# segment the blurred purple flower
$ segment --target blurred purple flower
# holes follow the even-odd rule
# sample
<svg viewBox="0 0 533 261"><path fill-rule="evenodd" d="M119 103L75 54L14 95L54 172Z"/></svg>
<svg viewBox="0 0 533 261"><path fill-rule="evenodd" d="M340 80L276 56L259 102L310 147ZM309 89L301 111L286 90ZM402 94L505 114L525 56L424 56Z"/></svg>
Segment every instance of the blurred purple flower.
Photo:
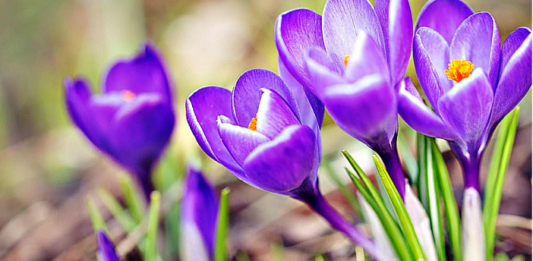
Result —
<svg viewBox="0 0 533 261"><path fill-rule="evenodd" d="M286 82L273 72L260 69L253 69L243 74L238 80L232 92L224 88L211 86L202 88L190 95L186 102L186 111L187 119L193 133L204 152L224 166L237 177L248 184L267 191L293 197L306 203L329 222L335 228L343 232L353 241L362 246L373 255L377 254L374 244L351 224L342 218L325 200L319 191L317 174L321 158L320 129L313 109L301 85L290 79Z"/></svg>
<svg viewBox="0 0 533 261"><path fill-rule="evenodd" d="M162 62L153 46L146 44L143 51L130 60L120 61L112 65L104 79L101 94L92 94L89 83L84 78L67 78L64 83L66 91L66 103L69 114L72 120L95 146L107 154L132 173L141 184L146 196L154 189L151 179L151 170L169 141L171 136L175 121L169 78Z"/></svg>
<svg viewBox="0 0 533 261"><path fill-rule="evenodd" d="M188 175L183 194L181 204L181 238L184 260L197 261L212 260L214 248L215 234L219 204L214 188L202 174L199 170L189 164L188 169Z"/></svg>
<svg viewBox="0 0 533 261"><path fill-rule="evenodd" d="M519 28L509 35L501 48L499 31L494 18L488 13L473 13L467 5L460 1L437 0L426 4L418 20L418 26L430 26L418 28L414 40L413 53L416 72L422 88L433 110L427 107L409 79L404 79L399 94L399 111L402 117L411 127L423 134L448 140L451 148L461 163L464 174L465 187L479 189L479 165L486 145L498 123L519 103L531 86L532 39L530 28ZM445 9L447 19L441 19Z"/></svg>
<svg viewBox="0 0 533 261"><path fill-rule="evenodd" d="M115 248L112 242L107 237L105 232L101 230L100 229L97 233L97 237L98 249L99 260L104 261L119 261L120 259L115 251Z"/></svg>
<svg viewBox="0 0 533 261"><path fill-rule="evenodd" d="M294 77L322 101L333 119L342 129L374 150L382 157L398 190L403 198L405 187L405 180L396 149L396 139L398 127L396 93L398 83L403 79L410 58L413 30L411 11L407 0L375 0L375 10L367 0L329 0L324 7L323 17L309 10L299 9L287 12L278 17L275 31L276 43L282 63Z"/></svg>

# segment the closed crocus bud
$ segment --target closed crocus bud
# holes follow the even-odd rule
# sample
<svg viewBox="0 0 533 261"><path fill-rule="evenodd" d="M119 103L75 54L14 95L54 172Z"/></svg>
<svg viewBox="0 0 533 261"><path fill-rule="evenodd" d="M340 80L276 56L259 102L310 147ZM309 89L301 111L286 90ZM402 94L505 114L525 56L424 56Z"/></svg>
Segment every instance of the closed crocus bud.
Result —
<svg viewBox="0 0 533 261"><path fill-rule="evenodd" d="M405 182L404 175L396 149L396 138L398 129L396 92L398 83L403 79L410 58L413 30L411 11L408 0L376 0L374 9L367 0L328 0L321 16L309 10L303 9L294 10L281 14L278 18L275 31L276 43L282 62L296 79L322 102L335 122L346 132L367 145L381 156L402 198L404 194Z"/></svg>
<svg viewBox="0 0 533 261"><path fill-rule="evenodd" d="M317 173L321 157L321 147L318 121L316 120L317 104L309 101L303 87L290 79L286 83L274 73L266 70L255 69L242 74L232 92L220 87L204 87L191 94L186 103L187 119L193 133L204 152L224 166L237 177L248 184L267 191L290 196L307 204L330 223L336 229L342 232L354 242L362 246L373 256L379 255L372 241L339 215L326 201L319 191Z"/></svg>
<svg viewBox="0 0 533 261"><path fill-rule="evenodd" d="M215 232L219 205L216 193L213 187L197 168L189 164L187 172L188 174L180 207L181 207L181 230L182 258L186 261L207 261L212 260L213 256L215 237Z"/></svg>
<svg viewBox="0 0 533 261"><path fill-rule="evenodd" d="M175 122L169 78L162 62L154 47L147 43L141 52L135 57L130 60L119 61L111 66L103 81L102 92L98 94L92 94L88 82L82 78L66 79L64 83L66 94L66 104L70 117L75 124L95 146L128 170L138 180L147 196L153 189L151 178L151 172L154 165L169 142Z"/></svg>
<svg viewBox="0 0 533 261"><path fill-rule="evenodd" d="M119 261L120 259L115 251L115 248L112 242L107 237L105 232L101 230L100 229L97 233L97 234L98 256L100 261Z"/></svg>

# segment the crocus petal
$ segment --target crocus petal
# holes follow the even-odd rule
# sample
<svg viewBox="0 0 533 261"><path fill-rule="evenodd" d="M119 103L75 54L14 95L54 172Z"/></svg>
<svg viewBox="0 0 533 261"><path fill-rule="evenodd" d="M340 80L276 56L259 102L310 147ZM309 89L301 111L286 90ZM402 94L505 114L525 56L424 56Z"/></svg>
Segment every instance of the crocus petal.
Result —
<svg viewBox="0 0 533 261"><path fill-rule="evenodd" d="M265 143L256 148L248 157L245 162L244 167L248 177L257 187L265 190L282 194L299 187L305 179L309 177L314 167L315 143L315 134L309 127L302 125L295 125L287 128L278 136L270 142Z"/></svg>
<svg viewBox="0 0 533 261"><path fill-rule="evenodd" d="M528 37L531 33L531 29L524 27L520 27L513 32L506 38L502 48L501 67L500 65L501 71L504 70L507 64L516 51ZM501 78L501 72L500 75Z"/></svg>
<svg viewBox="0 0 533 261"><path fill-rule="evenodd" d="M433 29L443 36L449 45L450 44L457 29L462 22L468 17L474 13L472 9L467 4L460 0L434 0L427 3L420 12L416 25L416 30L422 27L427 27Z"/></svg>
<svg viewBox="0 0 533 261"><path fill-rule="evenodd" d="M99 255L102 261L119 261L120 259L115 251L115 249L112 242L109 240L104 231L100 230L97 233L97 239L98 245Z"/></svg>
<svg viewBox="0 0 533 261"><path fill-rule="evenodd" d="M224 123L222 119L219 118L217 121L218 125L218 129L223 142L228 150L236 161L242 166L246 158L257 146L270 140L269 138L262 134L257 131L255 131L228 123Z"/></svg>
<svg viewBox="0 0 533 261"><path fill-rule="evenodd" d="M352 84L343 84L330 87L327 91L323 101L331 116L340 127L349 134L363 142L367 143L383 132L385 132L389 139L397 130L396 99L393 91L393 87L389 85L389 80L378 74L362 77L359 81Z"/></svg>
<svg viewBox="0 0 533 261"><path fill-rule="evenodd" d="M408 77L398 84L400 84L398 98L398 109L399 113L407 124L418 132L428 136L442 138L442 139L453 140L458 138L453 129L449 128L431 109L426 106L409 78Z"/></svg>
<svg viewBox="0 0 533 261"><path fill-rule="evenodd" d="M345 56L351 54L355 38L359 31L365 31L376 41L383 51L385 51L384 44L383 35L379 21L374 10L369 2L365 0L330 0L325 3L323 14L323 30L325 46L328 53L337 55L337 59L343 60Z"/></svg>
<svg viewBox="0 0 533 261"><path fill-rule="evenodd" d="M359 32L355 40L354 46L350 56L346 70L346 77L349 82L354 82L366 76L376 74L382 74L385 79L390 79L389 70L386 58L377 43L365 32Z"/></svg>
<svg viewBox="0 0 533 261"><path fill-rule="evenodd" d="M444 93L452 87L453 82L449 80L444 72L449 62L449 48L444 38L435 31L428 28L422 28L417 31L414 39L413 52L414 63L417 76L424 92L430 103L437 113L438 113L437 101Z"/></svg>
<svg viewBox="0 0 533 261"><path fill-rule="evenodd" d="M298 113L298 107L293 95L281 78L276 74L268 70L260 69L253 69L244 73L238 80L233 91L233 96L232 100L236 120L239 126L247 128L251 120L255 117L265 89L274 91L284 100L294 112Z"/></svg>
<svg viewBox="0 0 533 261"><path fill-rule="evenodd" d="M287 86L291 91L295 99L298 106L299 117L302 124L306 125L314 129L316 129L317 133L322 125L324 114L324 106L320 100L311 92L308 89L304 88L288 70L280 58L278 62L280 75L283 80Z"/></svg>
<svg viewBox="0 0 533 261"><path fill-rule="evenodd" d="M221 87L213 87L205 87L198 90L190 95L186 102L186 117L190 127L198 143L206 154L226 167L234 174L240 176L244 175L241 168L226 149L220 137L217 126L217 119L219 115L223 115L232 121L234 120L231 104L232 95L231 91Z"/></svg>
<svg viewBox="0 0 533 261"><path fill-rule="evenodd" d="M522 43L520 46L509 59L502 71L500 80L498 86L495 91L491 123L491 125L495 124L498 122L518 104L527 93L532 83L532 77L531 73L532 67L532 35L530 34Z"/></svg>
<svg viewBox="0 0 533 261"><path fill-rule="evenodd" d="M468 143L478 141L481 136L484 132L490 115L493 98L492 88L487 76L482 69L475 69L471 76L461 81L445 94L441 98L438 103L439 110L442 118L448 125L455 129L458 134L462 137L464 141Z"/></svg>
<svg viewBox="0 0 533 261"><path fill-rule="evenodd" d="M180 206L181 210L180 215L182 227L190 227L196 234L200 234L200 237L193 237L192 233L183 234L182 240L186 240L197 239L197 244L194 248L201 246L207 250L209 256L213 257L215 231L216 227L218 208L218 201L214 187L208 181L196 167L189 165L187 170L188 174ZM201 255L201 252L196 251L189 256ZM191 251L191 249L184 249L184 251Z"/></svg>
<svg viewBox="0 0 533 261"><path fill-rule="evenodd" d="M333 61L329 55L323 50L318 48L310 48L310 49L306 56L306 68L309 75L313 83L311 91L320 99L323 97L325 91L329 86L343 83L345 82L342 76L344 74L344 70L339 63Z"/></svg>
<svg viewBox="0 0 533 261"><path fill-rule="evenodd" d="M282 130L290 125L300 124L294 113L280 95L273 91L267 89L263 89L263 94L257 111L256 126L257 132L261 133L271 139L275 138Z"/></svg>
<svg viewBox="0 0 533 261"><path fill-rule="evenodd" d="M472 62L476 68L481 68L487 73L492 86L496 86L499 71L501 46L500 41L500 37L497 25L494 19L489 13L484 12L482 13L477 13L467 18L458 28L450 46L450 60L466 60Z"/></svg>
<svg viewBox="0 0 533 261"><path fill-rule="evenodd" d="M160 94L167 99L166 101L171 102L172 98L168 76L163 64L154 46L147 44L144 47L144 51L140 53L135 57L129 60L120 61L111 67L106 77L103 92L120 91L130 91L136 94L150 92L155 92Z"/></svg>
<svg viewBox="0 0 533 261"><path fill-rule="evenodd" d="M382 27L388 63L391 71L391 79L394 84L402 80L407 69L411 53L411 49L413 36L413 21L410 6L408 0L375 0L375 10Z"/></svg>
<svg viewBox="0 0 533 261"><path fill-rule="evenodd" d="M311 10L303 9L297 9L280 14L277 19L275 27L275 40L279 55L281 60L288 70L302 85L307 86L311 84L311 80L307 76L304 65L304 58L308 49L313 46L323 49L325 48L322 33L322 17Z"/></svg>

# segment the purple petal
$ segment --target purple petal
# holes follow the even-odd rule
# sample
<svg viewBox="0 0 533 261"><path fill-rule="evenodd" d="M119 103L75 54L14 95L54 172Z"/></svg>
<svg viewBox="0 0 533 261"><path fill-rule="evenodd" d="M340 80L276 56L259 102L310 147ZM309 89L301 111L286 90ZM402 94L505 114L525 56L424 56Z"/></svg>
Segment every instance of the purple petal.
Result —
<svg viewBox="0 0 533 261"><path fill-rule="evenodd" d="M264 89L272 90L281 96L293 111L297 114L298 110L297 103L290 90L279 76L270 71L262 69L253 69L244 73L238 80L233 91L233 106L236 120L239 126L243 127L247 127L252 119L256 116L263 93Z"/></svg>
<svg viewBox="0 0 533 261"><path fill-rule="evenodd" d="M359 81L352 84L343 84L330 87L327 91L323 100L326 107L334 121L345 131L356 138L368 144L371 143L376 136L382 134L383 132L387 134L387 138L391 138L397 129L397 118L396 99L393 91L393 87L389 85L389 80L378 74L362 77Z"/></svg>
<svg viewBox="0 0 533 261"><path fill-rule="evenodd" d="M182 226L194 226L201 235L201 240L204 242L197 242L206 247L209 256L213 256L215 233L218 211L218 199L214 188L203 175L200 170L190 164L187 171L188 173L180 206L181 209L180 214L181 222ZM184 235L184 240L187 240L189 235ZM189 250L185 249L183 251L191 251ZM194 255L196 253L190 253Z"/></svg>
<svg viewBox="0 0 533 261"><path fill-rule="evenodd" d="M274 139L282 130L290 125L300 124L294 113L280 95L273 91L265 89L263 89L263 94L257 111L256 126L257 131L271 139Z"/></svg>
<svg viewBox="0 0 533 261"><path fill-rule="evenodd" d="M321 98L325 90L330 86L343 83L346 81L343 79L344 69L340 63L333 61L329 55L323 50L318 48L311 48L308 53L306 57L306 68L310 77L313 82L313 87L311 90L317 97Z"/></svg>
<svg viewBox="0 0 533 261"><path fill-rule="evenodd" d="M450 128L429 108L425 105L421 97L409 78L407 77L400 83L398 99L398 112L407 124L418 132L428 136L450 140L454 140L458 138L454 131Z"/></svg>
<svg viewBox="0 0 533 261"><path fill-rule="evenodd" d="M482 68L484 72L487 72L491 85L496 86L499 71L500 61L500 54L501 48L499 31L494 18L488 13L476 13L465 20L458 28L450 46L450 60L466 60L472 62L476 68Z"/></svg>
<svg viewBox="0 0 533 261"><path fill-rule="evenodd" d="M351 54L355 38L359 31L366 31L372 38L376 40L379 46L384 50L384 44L383 35L379 21L374 10L369 2L365 0L330 0L326 2L323 13L323 30L325 46L328 53L337 55L338 59L343 60L345 56Z"/></svg>
<svg viewBox="0 0 533 261"><path fill-rule="evenodd" d="M525 40L531 35L531 29L524 27L520 27L510 34L505 40L502 50L500 77L507 64L513 55L514 55L518 48L520 48Z"/></svg>
<svg viewBox="0 0 533 261"><path fill-rule="evenodd" d="M164 97L167 102L172 102L172 97L170 87L169 78L162 61L155 48L155 47L150 44L146 44L143 51L141 52L135 57L129 60L120 61L111 67L105 79L104 89L103 92L122 91L130 91L137 94L141 93L154 92L158 93Z"/></svg>
<svg viewBox="0 0 533 261"><path fill-rule="evenodd" d="M498 86L495 91L491 124L492 125L498 122L518 104L527 93L532 83L532 50L532 35L530 34L521 44L519 48L514 53L502 69L501 76Z"/></svg>
<svg viewBox="0 0 533 261"><path fill-rule="evenodd" d="M226 147L238 164L242 166L246 158L257 146L270 140L269 138L257 131L255 131L228 123L224 123L222 119L217 120L218 124L218 129L223 142Z"/></svg>
<svg viewBox="0 0 533 261"><path fill-rule="evenodd" d="M468 17L474 13L472 9L465 3L459 0L435 0L427 3L423 8L419 15L416 25L416 30L422 27L428 27L436 31L443 36L447 43L450 44L457 29L462 22Z"/></svg>
<svg viewBox="0 0 533 261"><path fill-rule="evenodd" d="M218 116L223 115L232 121L234 121L233 113L231 105L232 92L224 88L211 86L199 89L190 95L186 102L186 117L192 132L200 146L206 154L226 167L234 174L238 176L243 176L244 174L241 167L237 164L224 145L220 137L217 126L217 120Z"/></svg>
<svg viewBox="0 0 533 261"><path fill-rule="evenodd" d="M444 72L449 62L449 48L444 38L435 31L428 28L420 28L415 35L413 50L413 56L416 73L422 88L430 103L437 113L438 114L438 109L437 102L442 95L452 87L453 83L446 75Z"/></svg>
<svg viewBox="0 0 533 261"><path fill-rule="evenodd" d="M393 83L396 83L402 80L404 76L408 66L411 53L411 49L413 36L413 21L410 6L408 0L375 0L375 10L382 27L388 63L390 67L392 77L391 78Z"/></svg>
<svg viewBox="0 0 533 261"><path fill-rule="evenodd" d="M270 142L265 143L261 145L249 155L245 162L244 168L248 177L252 183L258 187L268 191L282 194L299 187L305 179L311 176L316 164L314 160L316 151L315 138L315 134L309 127L302 125L295 125L287 128L277 137Z"/></svg>
<svg viewBox="0 0 533 261"><path fill-rule="evenodd" d="M322 124L323 119L324 115L324 106L320 100L313 94L308 90L301 85L288 70L281 60L278 61L280 75L281 77L293 95L296 100L297 105L300 119L303 124L308 126L319 131ZM316 124L318 128L314 127Z"/></svg>
<svg viewBox="0 0 533 261"><path fill-rule="evenodd" d="M485 131L491 110L493 98L492 88L487 76L480 68L474 70L471 76L463 80L456 85L444 95L440 99L438 105L441 116L445 123L455 129L465 142L469 143L478 141Z"/></svg>
<svg viewBox="0 0 533 261"><path fill-rule="evenodd" d="M100 230L97 233L97 239L98 245L99 255L102 261L119 261L120 259L115 251L115 249L113 243L109 240L104 231Z"/></svg>
<svg viewBox="0 0 533 261"><path fill-rule="evenodd" d="M288 70L302 85L306 86L311 85L311 80L309 79L305 70L304 59L308 49L314 46L323 49L325 48L322 33L322 17L311 10L303 9L297 9L281 14L277 19L275 29L275 40L279 55L281 60Z"/></svg>
<svg viewBox="0 0 533 261"><path fill-rule="evenodd" d="M350 83L357 81L363 77L375 74L381 74L386 80L390 79L389 69L386 58L377 43L369 35L362 31L356 37L352 53L351 53L346 70L346 77Z"/></svg>

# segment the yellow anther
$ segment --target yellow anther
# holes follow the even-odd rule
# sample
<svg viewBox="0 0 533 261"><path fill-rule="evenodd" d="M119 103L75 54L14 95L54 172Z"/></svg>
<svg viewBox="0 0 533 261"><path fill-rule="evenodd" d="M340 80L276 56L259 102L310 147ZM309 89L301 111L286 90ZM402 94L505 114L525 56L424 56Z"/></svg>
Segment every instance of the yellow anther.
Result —
<svg viewBox="0 0 533 261"><path fill-rule="evenodd" d="M125 90L121 92L121 94L123 98L126 102L129 102L133 100L136 96L136 94L128 90Z"/></svg>
<svg viewBox="0 0 533 261"><path fill-rule="evenodd" d="M350 56L351 55L346 55L344 58L344 64L347 68L348 65L348 63Z"/></svg>
<svg viewBox="0 0 533 261"><path fill-rule="evenodd" d="M445 74L447 75L450 80L453 80L458 83L462 80L469 77L474 68L474 64L471 62L464 60L453 60L448 66L448 70L445 70Z"/></svg>
<svg viewBox="0 0 533 261"><path fill-rule="evenodd" d="M248 129L255 131L257 131L256 124L257 126L257 120L254 116L250 122L248 126Z"/></svg>

